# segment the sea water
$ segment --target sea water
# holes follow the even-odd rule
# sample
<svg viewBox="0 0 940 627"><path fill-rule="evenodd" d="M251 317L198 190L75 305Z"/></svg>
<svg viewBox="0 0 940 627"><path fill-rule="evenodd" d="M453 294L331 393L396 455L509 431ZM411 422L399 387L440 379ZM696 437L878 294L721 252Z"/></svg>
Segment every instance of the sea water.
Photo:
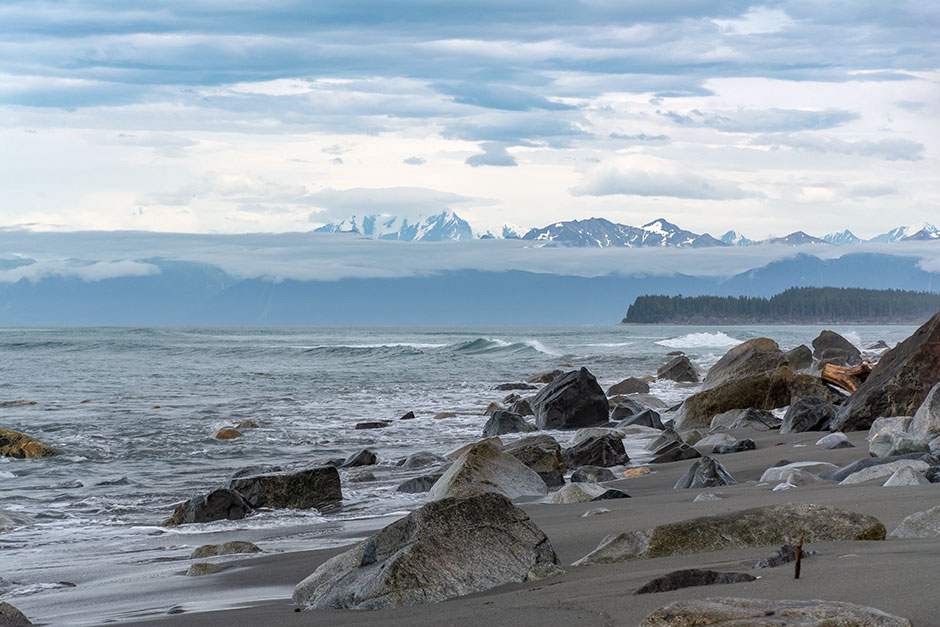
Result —
<svg viewBox="0 0 940 627"><path fill-rule="evenodd" d="M22 604L35 595L63 595L105 573L128 578L164 562L183 559L196 545L243 536L261 540L267 552L318 548L345 541L370 519L397 517L424 503L427 495L398 493L395 488L403 481L428 470L402 471L395 462L416 451L445 453L482 436L485 406L508 395L493 388L547 370L587 367L605 388L629 376L654 375L669 351L682 351L704 371L738 342L761 336L775 338L784 350L808 343L823 329L817 326L612 326L606 327L326 328L2 328L0 336L0 426L26 433L59 448L61 456L30 460L0 458L0 514L29 522L0 534L0 599ZM378 466L341 471L344 501L336 511L262 511L243 520L161 528L176 503L224 484L240 468L262 465L303 468L365 448L378 454ZM891 346L909 336L915 327L887 326L831 327L862 348L883 339ZM695 391L697 387L656 381L650 391L671 406ZM213 439L214 431L249 419L258 424L233 441ZM355 430L356 422L390 420L387 429ZM642 462L644 442L627 440L628 454ZM351 482L363 469L374 473L376 481ZM439 412L454 412L457 417L434 421ZM572 433L552 432L565 445ZM412 410L416 420L398 420Z"/></svg>

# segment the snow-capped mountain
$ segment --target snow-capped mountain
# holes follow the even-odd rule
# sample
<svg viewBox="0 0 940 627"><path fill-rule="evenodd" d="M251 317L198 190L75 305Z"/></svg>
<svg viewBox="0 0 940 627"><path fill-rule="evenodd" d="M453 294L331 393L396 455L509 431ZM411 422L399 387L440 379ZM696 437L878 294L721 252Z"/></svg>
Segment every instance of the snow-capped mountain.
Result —
<svg viewBox="0 0 940 627"><path fill-rule="evenodd" d="M338 223L330 223L314 230L315 232L338 233L356 233L365 237L375 239L409 241L429 241L468 240L473 239L473 233L468 223L449 209L438 214L426 217L419 216L411 220L406 217L383 215L368 215L360 218L353 216Z"/></svg>
<svg viewBox="0 0 940 627"><path fill-rule="evenodd" d="M836 233L830 233L821 238L826 242L837 245L854 245L862 242L862 240L853 234L849 229Z"/></svg>
<svg viewBox="0 0 940 627"><path fill-rule="evenodd" d="M925 222L921 230L905 238L906 241L912 241L935 240L940 239L940 230L932 224Z"/></svg>
<svg viewBox="0 0 940 627"><path fill-rule="evenodd" d="M641 227L637 227L615 223L602 218L589 218L591 219L558 222L545 227L532 229L523 236L524 240L555 243L572 246L595 247L625 247L664 246L687 247L720 246L726 245L707 234L701 235L685 230L663 219L655 220Z"/></svg>
<svg viewBox="0 0 940 627"><path fill-rule="evenodd" d="M480 235L480 239L522 239L524 232L521 228L514 224L509 223L505 223L496 229L487 229L486 232Z"/></svg>
<svg viewBox="0 0 940 627"><path fill-rule="evenodd" d="M765 243L778 244L782 244L794 246L809 244L829 244L822 239L811 236L802 231L797 231L786 236L765 240Z"/></svg>
<svg viewBox="0 0 940 627"><path fill-rule="evenodd" d="M747 246L755 243L754 241L749 239L733 230L729 230L720 238L722 242L732 246Z"/></svg>
<svg viewBox="0 0 940 627"><path fill-rule="evenodd" d="M899 226L885 233L872 238L868 241L872 242L891 243L903 240L914 234L914 230L908 226Z"/></svg>

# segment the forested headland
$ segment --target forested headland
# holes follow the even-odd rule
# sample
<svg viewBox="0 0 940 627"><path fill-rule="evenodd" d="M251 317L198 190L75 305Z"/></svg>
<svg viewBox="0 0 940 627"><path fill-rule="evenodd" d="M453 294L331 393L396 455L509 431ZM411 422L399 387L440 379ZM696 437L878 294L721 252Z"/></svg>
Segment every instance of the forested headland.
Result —
<svg viewBox="0 0 940 627"><path fill-rule="evenodd" d="M940 294L899 290L879 290L852 288L811 287L789 288L772 297L697 296L693 297L650 295L638 296L629 308L622 323L709 324L813 324L824 323L911 324L920 323L940 311Z"/></svg>

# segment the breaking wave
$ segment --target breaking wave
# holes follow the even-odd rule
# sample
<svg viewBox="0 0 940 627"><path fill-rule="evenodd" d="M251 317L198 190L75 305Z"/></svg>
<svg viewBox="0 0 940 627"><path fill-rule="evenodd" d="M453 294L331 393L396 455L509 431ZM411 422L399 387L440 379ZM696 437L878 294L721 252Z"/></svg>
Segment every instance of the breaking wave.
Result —
<svg viewBox="0 0 940 627"><path fill-rule="evenodd" d="M736 339L721 332L711 333L692 333L680 337L661 340L654 343L671 348L729 348L740 344L741 340Z"/></svg>

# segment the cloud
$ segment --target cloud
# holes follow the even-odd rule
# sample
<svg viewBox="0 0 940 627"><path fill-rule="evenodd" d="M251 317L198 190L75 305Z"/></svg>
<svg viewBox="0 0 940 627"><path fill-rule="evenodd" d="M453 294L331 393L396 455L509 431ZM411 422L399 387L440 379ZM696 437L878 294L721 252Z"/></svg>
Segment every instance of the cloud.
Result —
<svg viewBox="0 0 940 627"><path fill-rule="evenodd" d="M341 190L327 189L306 195L303 200L307 205L322 209L310 218L317 221L328 219L345 218L354 215L380 214L384 213L399 216L425 215L439 212L447 208L472 205L489 204L487 200L432 189L415 187L393 187L389 188L353 188Z"/></svg>
<svg viewBox="0 0 940 627"><path fill-rule="evenodd" d="M420 166L426 163L426 160L420 157L412 156L404 159L402 163L406 165Z"/></svg>
<svg viewBox="0 0 940 627"><path fill-rule="evenodd" d="M862 184L852 185L848 190L850 197L858 199L867 198L872 198L896 194L899 191L895 185L883 183L864 183Z"/></svg>
<svg viewBox="0 0 940 627"><path fill-rule="evenodd" d="M0 283L14 283L23 279L36 283L47 277L75 277L87 282L93 282L124 277L138 277L159 274L161 269L153 264L130 260L108 261L82 261L71 259L60 260L40 261L34 263L0 271Z"/></svg>
<svg viewBox="0 0 940 627"><path fill-rule="evenodd" d="M769 108L771 109L742 109L735 111L705 111L694 109L685 114L672 111L656 111L661 115L681 126L706 127L725 132L747 133L760 132L774 132L804 130L817 130L831 128L859 118L859 113L841 109L809 110Z"/></svg>
<svg viewBox="0 0 940 627"><path fill-rule="evenodd" d="M608 136L612 139L627 141L637 143L660 143L669 142L670 138L666 134L650 135L643 133L631 134L612 133Z"/></svg>
<svg viewBox="0 0 940 627"><path fill-rule="evenodd" d="M439 83L432 86L439 92L452 97L454 102L486 108L498 109L514 111L525 111L537 109L556 111L577 109L576 107L559 102L552 101L536 93L504 85L499 85L480 83L463 82L456 84Z"/></svg>
<svg viewBox="0 0 940 627"><path fill-rule="evenodd" d="M628 195L652 197L668 197L686 199L725 200L734 200L757 196L757 194L744 189L737 184L726 180L706 178L679 169L646 170L636 162L602 164L588 173L580 183L569 191L576 196L586 196Z"/></svg>
<svg viewBox="0 0 940 627"><path fill-rule="evenodd" d="M777 134L773 135L761 135L750 140L752 145L793 148L812 151L876 157L894 161L917 161L923 159L925 146L921 143L906 139L894 138L852 141L831 137L821 137L805 134Z"/></svg>
<svg viewBox="0 0 940 627"><path fill-rule="evenodd" d="M484 152L480 154L473 155L467 158L465 162L472 167L489 166L500 166L502 167L518 165L514 157L507 152L505 145L495 142L487 142L480 145Z"/></svg>

